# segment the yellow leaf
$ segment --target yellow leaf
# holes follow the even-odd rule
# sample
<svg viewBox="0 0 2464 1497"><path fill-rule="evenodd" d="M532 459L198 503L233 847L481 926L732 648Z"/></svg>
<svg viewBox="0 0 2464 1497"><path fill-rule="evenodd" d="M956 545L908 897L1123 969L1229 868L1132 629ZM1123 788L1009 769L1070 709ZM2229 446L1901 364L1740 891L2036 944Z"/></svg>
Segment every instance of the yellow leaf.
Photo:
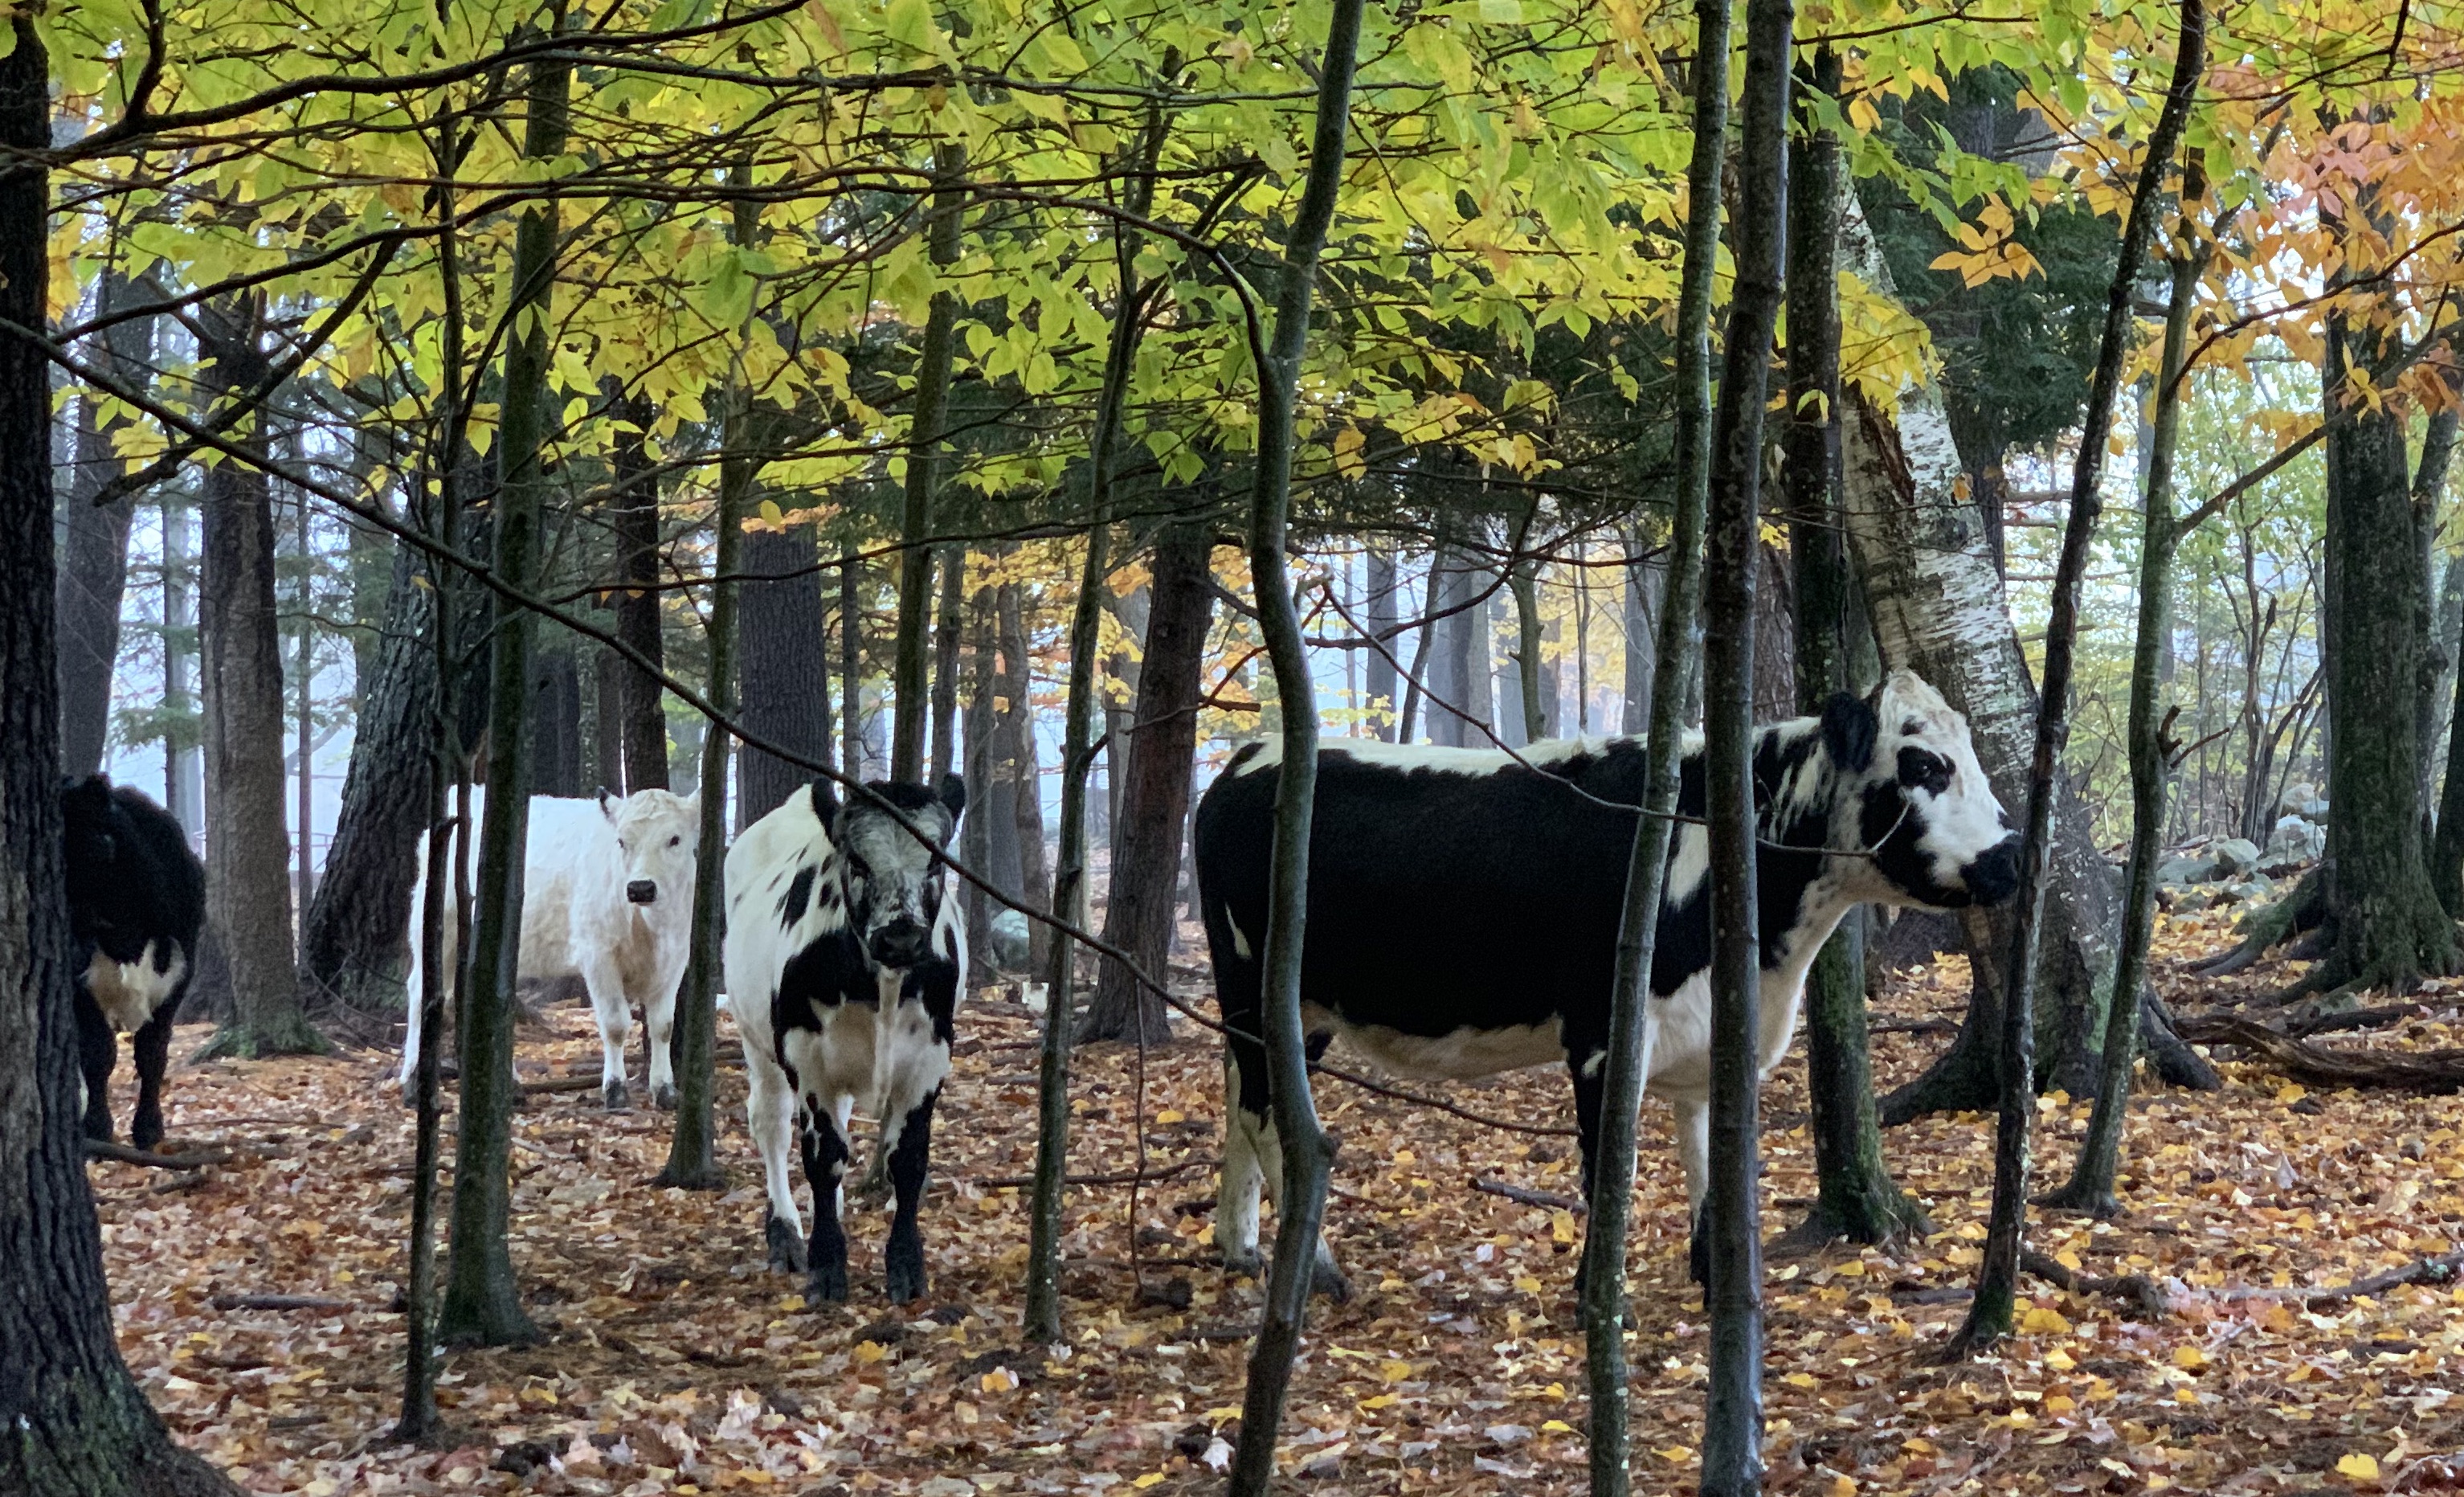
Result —
<svg viewBox="0 0 2464 1497"><path fill-rule="evenodd" d="M1391 1359L1382 1364L1380 1374L1383 1380L1389 1383L1397 1383L1410 1378L1414 1371L1413 1364L1408 1361L1397 1359Z"/></svg>
<svg viewBox="0 0 2464 1497"><path fill-rule="evenodd" d="M1165 1480L1164 1472L1157 1471L1145 1474L1133 1480L1131 1485L1135 1488L1144 1489L1158 1485Z"/></svg>
<svg viewBox="0 0 2464 1497"><path fill-rule="evenodd" d="M2351 1452L2340 1458L2336 1466L2338 1473L2356 1480L2376 1480L2380 1474L2378 1463L2372 1455L2363 1452Z"/></svg>
<svg viewBox="0 0 2464 1497"><path fill-rule="evenodd" d="M1524 1292L1536 1294L1542 1291L1543 1286L1537 1278L1529 1275L1515 1277L1513 1283L1515 1288Z"/></svg>
<svg viewBox="0 0 2464 1497"><path fill-rule="evenodd" d="M1157 1113L1155 1120L1157 1124L1170 1124L1185 1121L1185 1113L1176 1109L1168 1109Z"/></svg>
<svg viewBox="0 0 2464 1497"><path fill-rule="evenodd" d="M2175 1349L2171 1358L2173 1365L2193 1372L2206 1368L2209 1359L2201 1349L2192 1345L2185 1345Z"/></svg>
<svg viewBox="0 0 2464 1497"><path fill-rule="evenodd" d="M1683 1463L1693 1459L1695 1454L1692 1448L1680 1444L1655 1449L1654 1453L1672 1463Z"/></svg>
<svg viewBox="0 0 2464 1497"><path fill-rule="evenodd" d="M2082 1269L2082 1262L2075 1251L2065 1247L2055 1255L2057 1262L2076 1272Z"/></svg>
<svg viewBox="0 0 2464 1497"><path fill-rule="evenodd" d="M886 1356L886 1350L882 1345L869 1340L858 1342L851 1354L854 1361L859 1365L868 1365L881 1361Z"/></svg>
<svg viewBox="0 0 2464 1497"><path fill-rule="evenodd" d="M1549 1420L1541 1426L1543 1433L1551 1433L1571 1434L1575 1432L1573 1427L1564 1421L1556 1420Z"/></svg>
<svg viewBox="0 0 2464 1497"><path fill-rule="evenodd" d="M2066 1372L2074 1370L2076 1366L2075 1358L2058 1347L2047 1353L2043 1359L2046 1366L2056 1371Z"/></svg>
<svg viewBox="0 0 2464 1497"><path fill-rule="evenodd" d="M1801 1372L1787 1374L1782 1380L1789 1385L1802 1389L1812 1389L1818 1386L1817 1379L1809 1374Z"/></svg>
<svg viewBox="0 0 2464 1497"><path fill-rule="evenodd" d="M1569 1209L1559 1208L1551 1212L1551 1226L1552 1241L1562 1244L1573 1244L1576 1240L1575 1223L1572 1213Z"/></svg>
<svg viewBox="0 0 2464 1497"><path fill-rule="evenodd" d="M1859 1488L1853 1478L1843 1474L1834 1475L1829 1490L1829 1497L1854 1497Z"/></svg>
<svg viewBox="0 0 2464 1497"><path fill-rule="evenodd" d="M1390 1394L1381 1394L1358 1401L1357 1408L1364 1412L1394 1406L1401 1401L1397 1395Z"/></svg>
<svg viewBox="0 0 2464 1497"><path fill-rule="evenodd" d="M1238 1405L1224 1405L1209 1408L1199 1417L1211 1423L1219 1423L1241 1416L1243 1410Z"/></svg>
<svg viewBox="0 0 2464 1497"><path fill-rule="evenodd" d="M2281 1104L2289 1104L2300 1101L2306 1094L2306 1089L2297 1084L2288 1084L2277 1090L2275 1097L2276 1101Z"/></svg>
<svg viewBox="0 0 2464 1497"><path fill-rule="evenodd" d="M2022 1318L2019 1329L2025 1333L2043 1333L2061 1334L2071 1332L2071 1324L2059 1312L2048 1308L2037 1307L2030 1309Z"/></svg>
<svg viewBox="0 0 2464 1497"><path fill-rule="evenodd" d="M979 1385L983 1392L990 1394L1004 1393L1016 1389L1020 1383L1015 1374L1005 1367L998 1367L980 1376Z"/></svg>

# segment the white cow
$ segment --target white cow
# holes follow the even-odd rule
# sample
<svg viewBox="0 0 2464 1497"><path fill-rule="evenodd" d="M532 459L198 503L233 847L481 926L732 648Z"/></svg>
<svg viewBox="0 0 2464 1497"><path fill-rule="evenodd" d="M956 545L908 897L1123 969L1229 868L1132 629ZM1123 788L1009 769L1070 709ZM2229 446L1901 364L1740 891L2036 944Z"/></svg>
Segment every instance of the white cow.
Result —
<svg viewBox="0 0 2464 1497"><path fill-rule="evenodd" d="M675 996L689 953L699 822L699 799L649 788L621 799L603 791L596 800L535 797L530 801L518 973L521 980L581 977L589 994L603 1045L603 1102L610 1110L628 1107L625 1054L635 1003L643 1009L649 1035L649 1077L654 1106L671 1109L676 1100L670 1052ZM409 1020L401 1081L407 1100L412 1096L420 1049L422 973L417 935L428 860L425 834L419 848L420 881L413 893ZM484 791L473 788L472 832L456 850L472 858L485 816ZM444 958L449 969L459 972L451 921L447 921Z"/></svg>

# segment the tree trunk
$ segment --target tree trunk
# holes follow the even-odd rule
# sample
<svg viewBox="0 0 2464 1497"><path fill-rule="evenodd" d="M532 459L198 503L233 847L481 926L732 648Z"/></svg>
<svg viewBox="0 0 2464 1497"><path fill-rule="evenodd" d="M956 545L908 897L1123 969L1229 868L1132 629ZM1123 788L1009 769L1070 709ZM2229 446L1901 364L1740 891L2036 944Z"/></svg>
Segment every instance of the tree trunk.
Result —
<svg viewBox="0 0 2464 1497"><path fill-rule="evenodd" d="M583 795L581 681L579 663L569 637L537 652L533 661L527 716L532 734L533 794L567 799Z"/></svg>
<svg viewBox="0 0 2464 1497"><path fill-rule="evenodd" d="M2102 468L2129 338L2135 282L2156 226L2157 203L2204 69L2206 20L2200 0L2181 0L2177 54L2163 111L2148 137L2117 256L2070 489L2070 506L2055 575L2043 658L2043 683L2027 782L2013 930L2006 964L2005 1010L1997 1055L1998 1095L1994 1183L1982 1259L1969 1314L1949 1345L1953 1354L1965 1354L2007 1337L2013 1331L2031 1172L2035 1064L2034 1001L2047 889L2054 869L2054 810L2069 732L2079 598L2101 505Z"/></svg>
<svg viewBox="0 0 2464 1497"><path fill-rule="evenodd" d="M72 778L99 772L104 761L127 565L127 540L137 497L128 494L98 509L94 501L107 484L123 476L128 465L114 455L113 437L125 420L104 421L93 394L77 401L76 444L70 481L59 504L66 536L57 585L61 767ZM119 324L101 335L99 363L124 384L145 389L153 358L153 319L141 317ZM133 286L117 269L107 269L100 279L96 304L98 316L120 311L135 297L158 295L151 283Z"/></svg>
<svg viewBox="0 0 2464 1497"><path fill-rule="evenodd" d="M164 697L165 779L164 805L187 830L192 849L202 850L205 825L201 716L195 697L196 613L190 508L186 500L165 493L161 508L164 541ZM196 983L192 981L188 1008L196 1012Z"/></svg>
<svg viewBox="0 0 2464 1497"><path fill-rule="evenodd" d="M1544 637L1538 603L1536 562L1525 561L1516 566L1510 579L1517 623L1517 647L1514 659L1524 742L1537 741L1551 737L1553 730L1553 693L1545 693L1542 682Z"/></svg>
<svg viewBox="0 0 2464 1497"><path fill-rule="evenodd" d="M1841 325L1837 288L1838 223L1846 186L1837 137L1820 123L1812 99L1837 97L1841 76L1838 55L1826 46L1814 53L1792 153L1788 274L1788 416L1784 437L1784 468L1795 598L1793 666L1796 710L1818 714L1833 693L1852 690L1846 632L1854 613L1839 496L1839 355ZM1872 1086L1861 937L1864 921L1853 913L1819 953L1809 974L1804 1002L1817 1195L1802 1236L1875 1244L1927 1227L1925 1213L1892 1179L1883 1157Z"/></svg>
<svg viewBox="0 0 2464 1497"><path fill-rule="evenodd" d="M966 597L964 587L966 546L955 543L945 546L938 565L941 582L935 642L935 664L933 693L933 753L930 783L937 787L958 764L958 700ZM970 784L971 791L980 793L980 782Z"/></svg>
<svg viewBox="0 0 2464 1497"><path fill-rule="evenodd" d="M1133 956L1145 972L1160 975L1168 969L1177 908L1184 826L1190 805L1204 657L1213 602L1209 538L1196 527L1174 527L1157 539L1133 729L1124 749L1124 803L1103 937ZM1100 963L1097 987L1080 1037L1087 1040L1167 1039L1170 1032L1168 1010L1109 958Z"/></svg>
<svg viewBox="0 0 2464 1497"><path fill-rule="evenodd" d="M2349 370L2375 373L2382 352L2377 336L2331 312L2326 322L2326 577L2330 593L2327 704L2333 748L2329 757L2328 903L2325 954L2299 985L2318 991L2345 988L2411 992L2425 977L2448 975L2458 966L2454 926L2433 892L2422 845L2418 725L2414 712L2388 709L2413 703L2422 690L2426 578L2409 485L2403 412L2378 404L2365 407L2347 392Z"/></svg>
<svg viewBox="0 0 2464 1497"><path fill-rule="evenodd" d="M213 1053L246 1056L322 1052L324 1044L303 1016L294 958L289 840L285 834L284 734L286 708L275 587L275 527L270 482L261 469L231 460L207 469L202 489L204 520L200 620L207 749L209 916L225 942L232 980L233 1013L209 1047ZM263 303L249 296L205 309L207 386L219 401L262 385L269 367L260 348Z"/></svg>
<svg viewBox="0 0 2464 1497"><path fill-rule="evenodd" d="M376 670L357 688L358 720L341 809L320 879L303 923L298 980L304 992L360 1009L391 1009L404 967L417 839L429 822L430 718L435 706L436 655L428 634L431 613L429 590L416 584L411 552L407 546L394 551L392 592L385 611Z"/></svg>
<svg viewBox="0 0 2464 1497"><path fill-rule="evenodd" d="M539 1334L522 1307L509 1250L511 1119L519 1092L513 1071L515 1004L532 774L521 705L537 625L529 609L499 595L495 602L489 673L491 711L486 748L489 804L481 829L479 867L457 1025L459 1102L447 1282L439 1314L437 1338L446 1345L525 1345ZM529 589L539 574L541 509L546 486L541 451L551 419L549 326L558 232L556 205L551 201L526 209L517 226L508 305L512 333L507 341L495 453L501 476L494 508L494 570L514 588ZM564 151L571 62L552 55L530 66L523 154L536 162Z"/></svg>
<svg viewBox="0 0 2464 1497"><path fill-rule="evenodd" d="M737 619L742 648L736 650L741 686L739 719L755 734L826 764L832 758L826 614L820 583L817 538L809 529L780 532L764 531L742 536L743 571L754 579L737 586ZM762 751L746 746L737 763L737 829L751 826L812 778L808 772Z"/></svg>
<svg viewBox="0 0 2464 1497"><path fill-rule="evenodd" d="M1372 716L1373 736L1384 741L1397 741L1399 705L1398 675L1392 654L1399 646L1399 615L1396 556L1389 546L1374 541L1367 548L1365 619L1370 631L1383 648L1368 651L1365 675L1365 701L1359 704L1383 716Z"/></svg>
<svg viewBox="0 0 2464 1497"><path fill-rule="evenodd" d="M1903 390L1896 421L1852 391L1843 396L1843 482L1848 539L1884 662L1918 671L1966 715L1980 762L2005 808L2024 806L2037 697L1985 538L1980 512L1964 495L1964 471L1935 387ZM2098 851L2084 804L2063 797L2039 947L2040 1082L2088 1095L2094 1084L2118 908L2113 874ZM1996 953L2008 952L2013 912L2001 907L1962 916L1975 976L1961 1034L1925 1074L1881 1100L1881 1120L1889 1127L1933 1111L1983 1110L1992 1106L1998 1074L1994 1044L2003 1009ZM1876 290L1896 295L1863 215L1853 198L1846 204L1839 245L1848 266ZM2175 1084L2204 1085L2214 1072L2189 1047L2143 1030L2148 1053Z"/></svg>
<svg viewBox="0 0 2464 1497"><path fill-rule="evenodd" d="M0 1490L38 1497L172 1497L233 1493L228 1482L174 1442L121 1360L82 1153L70 927L61 891L57 642L49 364L32 341L0 340L0 1055L11 1056L9 1084L0 1088ZM52 142L47 57L30 15L13 19L13 47L0 62L0 142L13 165L0 174L0 317L28 329L46 325L49 193L41 162Z"/></svg>
<svg viewBox="0 0 2464 1497"><path fill-rule="evenodd" d="M590 648L589 735L592 787L620 795L624 793L622 725L623 678L628 664L612 649L603 645Z"/></svg>
<svg viewBox="0 0 2464 1497"><path fill-rule="evenodd" d="M1014 825L1004 779L996 701L1001 684L997 663L998 638L995 589L979 588L971 605L973 619L965 761L970 803L960 829L962 856L1002 893L1015 892L1017 874ZM1002 907L971 882L963 888L971 958L988 971L998 966L990 922Z"/></svg>
<svg viewBox="0 0 2464 1497"><path fill-rule="evenodd" d="M1273 1484L1278 1431L1311 1285L1333 1145L1319 1124L1309 1090L1300 997L1309 842L1317 767L1318 720L1307 652L1285 564L1295 410L1318 258L1340 187L1346 152L1349 104L1365 0L1335 0L1317 79L1316 116L1307 178L1283 249L1271 341L1258 374L1258 443L1248 540L1256 605L1283 708L1286 758L1279 775L1267 925L1261 960L1271 1107L1284 1167L1274 1266L1248 1366L1241 1437L1227 1484L1230 1497L1265 1497Z"/></svg>
<svg viewBox="0 0 2464 1497"><path fill-rule="evenodd" d="M1651 722L1656 665L1658 612L1667 569L1663 558L1631 561L1624 569L1623 611L1624 669L1621 732L1631 735L1645 734ZM1638 554L1644 548L1639 531L1628 538L1629 548Z"/></svg>
<svg viewBox="0 0 2464 1497"><path fill-rule="evenodd" d="M933 294L919 349L905 473L891 691L894 715L890 779L910 783L922 782L927 762L929 698L928 649L932 624L935 513L941 477L941 448L960 304L957 293L943 286ZM961 240L965 145L946 139L935 144L935 186L927 233L931 262L944 275L957 262Z"/></svg>
<svg viewBox="0 0 2464 1497"><path fill-rule="evenodd" d="M648 452L645 433L656 416L647 398L636 396L626 404L625 418L630 429L616 432L613 466L616 497L611 506L611 526L617 548L617 576L631 588L615 593L613 605L617 636L655 669L664 667L660 582L658 483ZM621 736L626 793L670 786L669 749L662 691L653 674L628 663L624 669Z"/></svg>
<svg viewBox="0 0 2464 1497"><path fill-rule="evenodd" d="M1704 1206L1709 1251L1709 1372L1700 1486L1701 1497L1747 1497L1761 1490L1763 1332L1759 1213L1759 951L1752 756L1759 618L1756 584L1765 569L1759 501L1769 367L1784 287L1793 0L1748 0L1745 82L1736 107L1742 122L1732 294L1713 433L1705 573L1705 773L1711 921L1709 1190Z"/></svg>
<svg viewBox="0 0 2464 1497"><path fill-rule="evenodd" d="M863 627L861 602L862 563L852 544L844 549L838 566L839 579L838 622L840 659L842 765L847 776L859 780L868 778L861 696Z"/></svg>

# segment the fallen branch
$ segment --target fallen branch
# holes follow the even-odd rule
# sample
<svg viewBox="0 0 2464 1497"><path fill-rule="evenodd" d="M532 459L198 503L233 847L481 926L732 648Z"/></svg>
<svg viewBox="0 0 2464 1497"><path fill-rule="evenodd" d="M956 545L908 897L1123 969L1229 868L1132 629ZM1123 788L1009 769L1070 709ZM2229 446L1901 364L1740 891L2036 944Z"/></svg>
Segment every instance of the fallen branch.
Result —
<svg viewBox="0 0 2464 1497"><path fill-rule="evenodd" d="M2335 1013L2314 1013L2287 1019L2281 1026L2282 1032L2293 1038L2305 1038L2319 1033L2373 1029L2390 1026L2413 1018L2426 1017L2429 1010L2421 1004L2398 1004Z"/></svg>
<svg viewBox="0 0 2464 1497"><path fill-rule="evenodd" d="M1869 1024L1869 1033L1876 1034L1904 1033L1911 1034L1956 1034L1960 1026L1955 1023L1938 1017L1919 1020L1876 1022Z"/></svg>
<svg viewBox="0 0 2464 1497"><path fill-rule="evenodd" d="M341 1310L355 1308L355 1302L326 1297L275 1293L220 1294L209 1297L209 1303L212 1309L222 1311L246 1310Z"/></svg>
<svg viewBox="0 0 2464 1497"><path fill-rule="evenodd" d="M1476 1191L1495 1195L1523 1204L1582 1213L1587 1210L1586 1202L1572 1197L1520 1186L1502 1180L1475 1176L1470 1180L1470 1187Z"/></svg>
<svg viewBox="0 0 2464 1497"><path fill-rule="evenodd" d="M2312 1044L2235 1014L2182 1021L2181 1035L2196 1043L2233 1045L2293 1079L2324 1087L2450 1092L2464 1089L2464 1050L2453 1049L2414 1052L2349 1050Z"/></svg>
<svg viewBox="0 0 2464 1497"><path fill-rule="evenodd" d="M2224 1301L2288 1300L2311 1306L2341 1303L2354 1299L2376 1296L2393 1288L2416 1285L2453 1285L2464 1269L2464 1249L2457 1249L2343 1285L2308 1288L2295 1287L2254 1287L2222 1288L2201 1291L2207 1298Z"/></svg>
<svg viewBox="0 0 2464 1497"><path fill-rule="evenodd" d="M2164 1318L2168 1307L2165 1291L2147 1275L2135 1273L2107 1277L2074 1270L2050 1256L2035 1249L2022 1249L2021 1267L2068 1293L2105 1295L2123 1301L2125 1317L2145 1322Z"/></svg>
<svg viewBox="0 0 2464 1497"><path fill-rule="evenodd" d="M88 1137L82 1141L85 1157L105 1159L151 1168L187 1171L231 1162L235 1156L229 1152L173 1155L151 1152L114 1142Z"/></svg>
<svg viewBox="0 0 2464 1497"><path fill-rule="evenodd" d="M1067 1186L1112 1186L1148 1183L1172 1178L1194 1168L1214 1165L1217 1161L1211 1157L1192 1157L1161 1168L1140 1172L1100 1175L1069 1175L1064 1178ZM990 1188L1029 1188L1033 1183L1033 1177L979 1178L974 1183Z"/></svg>

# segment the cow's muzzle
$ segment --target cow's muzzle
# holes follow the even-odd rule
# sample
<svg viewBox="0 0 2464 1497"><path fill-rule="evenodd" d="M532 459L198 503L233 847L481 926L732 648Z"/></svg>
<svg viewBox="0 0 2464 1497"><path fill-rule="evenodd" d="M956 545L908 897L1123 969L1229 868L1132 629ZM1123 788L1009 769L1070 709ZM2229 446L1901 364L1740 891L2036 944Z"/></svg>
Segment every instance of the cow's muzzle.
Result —
<svg viewBox="0 0 2464 1497"><path fill-rule="evenodd" d="M653 880L632 880L627 885L626 893L628 902L637 905L649 905L657 901L658 888Z"/></svg>
<svg viewBox="0 0 2464 1497"><path fill-rule="evenodd" d="M899 967L909 966L920 961L929 954L930 929L920 922L900 917L870 933L867 943L875 961L885 966Z"/></svg>
<svg viewBox="0 0 2464 1497"><path fill-rule="evenodd" d="M1962 881L1973 902L1980 905L1999 904L2013 896L2018 885L2020 838L2015 833L1997 844L1968 865L1962 871Z"/></svg>

